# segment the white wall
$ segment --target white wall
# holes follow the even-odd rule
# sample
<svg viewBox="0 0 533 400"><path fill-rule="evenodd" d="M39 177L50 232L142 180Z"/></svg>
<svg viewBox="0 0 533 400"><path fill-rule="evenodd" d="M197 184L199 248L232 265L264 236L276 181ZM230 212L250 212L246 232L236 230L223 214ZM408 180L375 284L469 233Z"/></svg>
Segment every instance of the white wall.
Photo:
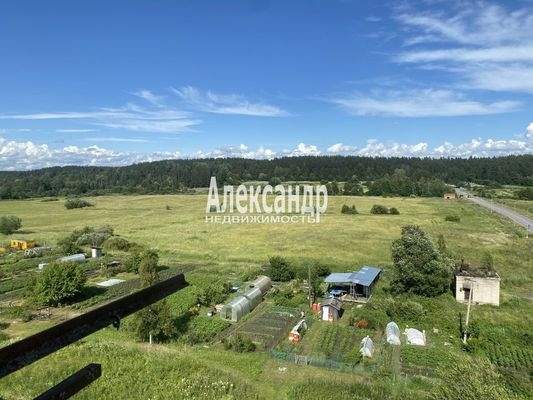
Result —
<svg viewBox="0 0 533 400"><path fill-rule="evenodd" d="M468 297L466 300L463 288L470 288L472 291L472 302L482 304L490 304L499 306L499 294L500 280L499 276L483 278L481 277L456 276L456 300L459 302L468 303Z"/></svg>

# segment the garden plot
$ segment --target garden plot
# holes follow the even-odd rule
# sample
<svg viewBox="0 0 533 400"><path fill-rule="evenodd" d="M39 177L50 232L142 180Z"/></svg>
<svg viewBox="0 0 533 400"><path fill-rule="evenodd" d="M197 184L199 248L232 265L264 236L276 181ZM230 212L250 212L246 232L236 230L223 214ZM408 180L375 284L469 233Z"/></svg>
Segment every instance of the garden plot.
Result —
<svg viewBox="0 0 533 400"><path fill-rule="evenodd" d="M300 311L296 309L292 308L277 306L273 306L267 308L263 311L245 322L232 332L234 334L238 333L250 339L259 345L259 349L270 349L283 339L288 338L288 333L292 326L297 323L299 317Z"/></svg>

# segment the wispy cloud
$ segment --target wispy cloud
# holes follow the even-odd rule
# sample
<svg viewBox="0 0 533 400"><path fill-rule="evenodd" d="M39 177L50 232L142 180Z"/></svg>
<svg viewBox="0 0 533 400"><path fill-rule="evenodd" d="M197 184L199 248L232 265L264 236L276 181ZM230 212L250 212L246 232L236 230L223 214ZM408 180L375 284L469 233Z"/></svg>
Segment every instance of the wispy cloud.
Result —
<svg viewBox="0 0 533 400"><path fill-rule="evenodd" d="M134 143L148 143L151 141L150 140L143 138L134 138L112 137L88 137L90 138L86 138L82 139L82 140L90 142L124 142L129 143L127 142Z"/></svg>
<svg viewBox="0 0 533 400"><path fill-rule="evenodd" d="M93 129L56 129L56 132L61 133L85 133L94 132L97 130Z"/></svg>
<svg viewBox="0 0 533 400"><path fill-rule="evenodd" d="M363 94L334 99L332 101L345 109L352 114L360 116L386 116L409 117L441 117L494 114L514 111L518 109L520 104L514 101L505 101L486 103L470 100L459 93L448 90L426 89L408 89L404 90L398 90L376 91L371 94Z"/></svg>
<svg viewBox="0 0 533 400"><path fill-rule="evenodd" d="M403 10L394 17L407 33L407 38L404 42L404 49L393 57L394 62L411 64L424 68L438 68L447 71L458 80L457 85L465 88L498 91L521 92L533 93L533 37L530 30L533 25L533 8L525 8L509 11L502 5L489 4L485 2L458 2L456 8L451 7L452 12L419 11Z"/></svg>
<svg viewBox="0 0 533 400"><path fill-rule="evenodd" d="M71 112L73 111L62 112L42 113L20 114L0 114L0 120L22 120L26 121L47 120L79 120L92 125L102 126L114 129L141 132L164 133L176 133L190 131L191 127L200 124L201 120L190 117L189 113L184 112L170 107L159 108L145 108L129 102L125 106L117 108L101 108L95 111ZM80 132L80 130L69 130L72 132ZM84 129L85 133L93 129ZM66 132L63 128L62 132Z"/></svg>
<svg viewBox="0 0 533 400"><path fill-rule="evenodd" d="M163 97L155 94L152 91L148 90L141 90L137 91L131 92L131 94L140 98L156 106L163 106Z"/></svg>
<svg viewBox="0 0 533 400"><path fill-rule="evenodd" d="M179 89L172 88L172 91L193 109L200 111L219 114L228 114L252 116L267 117L276 117L289 116L288 112L276 106L259 102L254 103L239 95L233 94L226 95L216 94L210 91L204 92L190 86L186 86Z"/></svg>

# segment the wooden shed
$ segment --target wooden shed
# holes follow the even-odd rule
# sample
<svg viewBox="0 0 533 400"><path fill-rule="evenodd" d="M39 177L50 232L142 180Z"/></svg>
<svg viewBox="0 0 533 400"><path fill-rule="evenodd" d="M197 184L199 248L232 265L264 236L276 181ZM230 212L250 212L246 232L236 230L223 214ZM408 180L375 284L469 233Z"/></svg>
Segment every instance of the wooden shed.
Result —
<svg viewBox="0 0 533 400"><path fill-rule="evenodd" d="M342 300L334 297L331 297L324 300L320 303L322 314L322 320L331 322L335 321L339 319L342 313L342 308L343 304Z"/></svg>
<svg viewBox="0 0 533 400"><path fill-rule="evenodd" d="M10 247L14 249L21 250L26 250L35 247L35 242L36 241L32 240L12 239L10 242Z"/></svg>

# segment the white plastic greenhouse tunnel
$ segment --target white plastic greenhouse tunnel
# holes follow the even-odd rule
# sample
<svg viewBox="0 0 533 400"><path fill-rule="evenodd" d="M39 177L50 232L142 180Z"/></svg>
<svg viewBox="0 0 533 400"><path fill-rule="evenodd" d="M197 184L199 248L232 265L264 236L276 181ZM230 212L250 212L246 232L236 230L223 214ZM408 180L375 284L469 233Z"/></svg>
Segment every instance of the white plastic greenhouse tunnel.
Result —
<svg viewBox="0 0 533 400"><path fill-rule="evenodd" d="M364 358L365 357L371 358L373 354L373 343L372 339L368 336L366 336L366 337L362 339L361 344L360 352Z"/></svg>
<svg viewBox="0 0 533 400"><path fill-rule="evenodd" d="M399 345L401 344L400 339L400 331L398 325L394 322L392 321L387 324L385 331L386 333L386 339L389 344L395 345Z"/></svg>

